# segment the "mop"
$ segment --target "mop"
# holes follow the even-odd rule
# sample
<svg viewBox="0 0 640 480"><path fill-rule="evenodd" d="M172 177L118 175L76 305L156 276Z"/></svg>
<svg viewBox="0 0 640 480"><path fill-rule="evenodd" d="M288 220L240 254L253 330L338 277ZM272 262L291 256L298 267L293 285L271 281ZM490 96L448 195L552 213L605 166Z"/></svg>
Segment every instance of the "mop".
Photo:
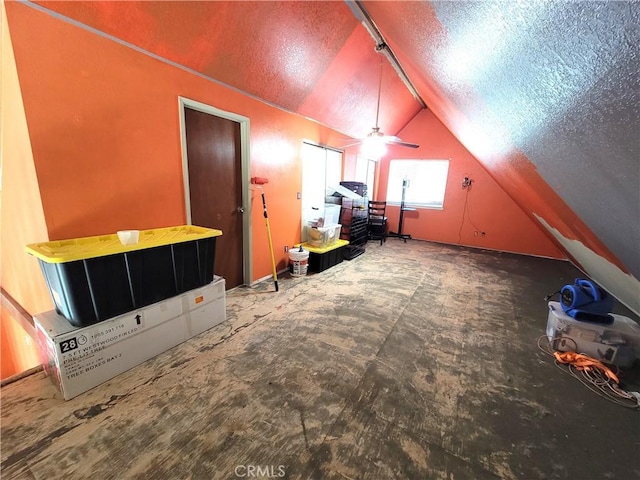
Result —
<svg viewBox="0 0 640 480"><path fill-rule="evenodd" d="M261 177L251 177L251 183L261 190L262 201L263 207L263 212L265 220L267 232L270 251L271 256L272 270L273 277L275 286L275 291L278 292L278 283L275 260L268 216L264 192L262 186L263 185L268 183L268 179Z"/></svg>

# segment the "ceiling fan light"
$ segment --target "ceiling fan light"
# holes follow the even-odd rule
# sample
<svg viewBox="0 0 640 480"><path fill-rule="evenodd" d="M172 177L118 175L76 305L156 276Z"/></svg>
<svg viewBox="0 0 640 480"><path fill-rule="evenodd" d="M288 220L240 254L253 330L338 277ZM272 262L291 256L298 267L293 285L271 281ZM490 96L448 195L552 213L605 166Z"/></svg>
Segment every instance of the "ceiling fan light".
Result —
<svg viewBox="0 0 640 480"><path fill-rule="evenodd" d="M369 136L363 141L361 149L361 154L369 158L378 159L382 157L386 153L387 149L385 141L383 137L379 136Z"/></svg>

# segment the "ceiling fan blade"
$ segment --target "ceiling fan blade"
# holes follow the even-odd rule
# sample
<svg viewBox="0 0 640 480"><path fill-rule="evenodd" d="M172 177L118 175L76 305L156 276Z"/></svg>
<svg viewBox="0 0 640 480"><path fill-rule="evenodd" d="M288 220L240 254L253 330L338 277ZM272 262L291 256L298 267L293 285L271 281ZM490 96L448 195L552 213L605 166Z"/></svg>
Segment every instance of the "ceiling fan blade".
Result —
<svg viewBox="0 0 640 480"><path fill-rule="evenodd" d="M411 148L419 148L418 144L411 143L409 142L405 142L399 138L394 136L387 136L385 137L385 141L386 143Z"/></svg>
<svg viewBox="0 0 640 480"><path fill-rule="evenodd" d="M363 142L363 140L359 140L354 143L349 143L351 144L344 145L340 147L339 148L343 149L362 144Z"/></svg>
<svg viewBox="0 0 640 480"><path fill-rule="evenodd" d="M419 148L419 145L417 144L407 142L399 141L391 141L393 142L389 142L389 143L400 146L404 147L413 148Z"/></svg>

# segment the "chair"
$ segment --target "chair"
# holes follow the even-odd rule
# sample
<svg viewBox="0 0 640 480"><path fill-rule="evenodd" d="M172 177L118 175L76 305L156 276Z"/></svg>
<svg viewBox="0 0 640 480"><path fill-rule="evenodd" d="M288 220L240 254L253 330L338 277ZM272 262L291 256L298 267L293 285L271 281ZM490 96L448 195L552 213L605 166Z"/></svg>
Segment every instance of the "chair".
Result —
<svg viewBox="0 0 640 480"><path fill-rule="evenodd" d="M380 240L380 244L382 245L383 241L386 241L387 231L387 217L385 216L386 208L386 201L368 201L368 238L374 240Z"/></svg>

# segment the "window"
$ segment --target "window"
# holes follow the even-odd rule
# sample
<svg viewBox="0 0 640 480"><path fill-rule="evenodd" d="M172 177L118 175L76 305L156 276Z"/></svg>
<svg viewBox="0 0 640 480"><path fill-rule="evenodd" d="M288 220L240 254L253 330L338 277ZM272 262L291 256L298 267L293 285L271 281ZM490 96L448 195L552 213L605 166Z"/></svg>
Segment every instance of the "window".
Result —
<svg viewBox="0 0 640 480"><path fill-rule="evenodd" d="M402 199L403 191L403 180L408 180L405 195L405 205L414 207L433 208L443 208L446 184L449 164L449 160L405 160L397 159L390 162L386 202L400 204Z"/></svg>
<svg viewBox="0 0 640 480"><path fill-rule="evenodd" d="M369 199L374 199L374 183L375 175L376 161L372 159L358 155L356 162L356 166L355 181L361 182L367 184L367 195Z"/></svg>
<svg viewBox="0 0 640 480"><path fill-rule="evenodd" d="M309 221L316 219L322 214L327 193L332 194L334 190L327 187L339 185L342 174L342 152L303 142L302 153L302 190L301 195L302 217L301 231L302 241L306 241L306 227Z"/></svg>
<svg viewBox="0 0 640 480"><path fill-rule="evenodd" d="M307 143L303 143L302 154L302 207L303 211L313 208L322 208L325 202L325 197L327 194L327 187L339 185L342 174L342 153L337 151L314 145ZM329 191L332 195L333 190Z"/></svg>

